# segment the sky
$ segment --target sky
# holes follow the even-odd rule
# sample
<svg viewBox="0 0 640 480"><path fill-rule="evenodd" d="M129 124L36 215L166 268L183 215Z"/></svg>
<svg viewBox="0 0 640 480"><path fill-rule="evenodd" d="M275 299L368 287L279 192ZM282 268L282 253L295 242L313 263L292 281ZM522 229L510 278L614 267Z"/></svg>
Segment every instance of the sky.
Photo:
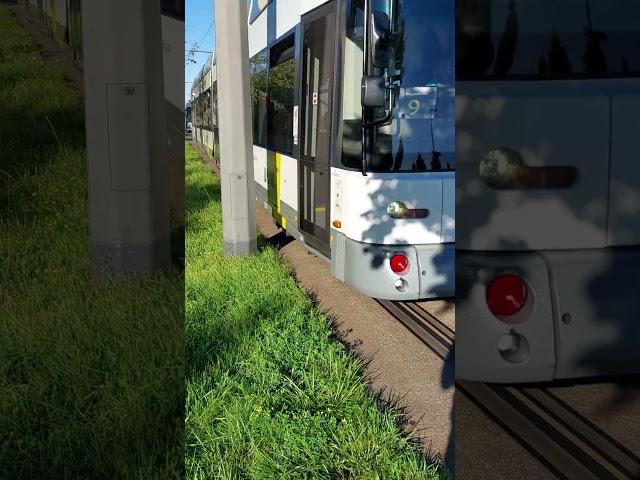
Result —
<svg viewBox="0 0 640 480"><path fill-rule="evenodd" d="M199 44L198 50L209 52L213 51L215 44L213 0L186 0L186 7L185 36L185 52L189 51L195 43ZM185 102L190 101L190 91L194 77L198 74L201 68L208 58L209 53L196 53L194 59L198 63L192 63L185 61Z"/></svg>

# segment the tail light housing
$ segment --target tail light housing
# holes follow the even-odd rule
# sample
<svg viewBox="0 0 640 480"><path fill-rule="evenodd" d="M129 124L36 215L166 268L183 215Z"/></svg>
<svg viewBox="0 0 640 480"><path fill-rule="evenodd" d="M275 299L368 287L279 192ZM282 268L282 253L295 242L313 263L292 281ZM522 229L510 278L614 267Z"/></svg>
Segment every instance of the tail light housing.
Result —
<svg viewBox="0 0 640 480"><path fill-rule="evenodd" d="M499 275L488 285L486 295L486 302L489 309L496 317L510 317L521 311L527 302L528 296L528 290L526 282L518 276L513 274Z"/></svg>
<svg viewBox="0 0 640 480"><path fill-rule="evenodd" d="M392 271L398 275L402 275L406 273L409 269L410 265L408 257L401 253L399 253L392 256L389 264Z"/></svg>
<svg viewBox="0 0 640 480"><path fill-rule="evenodd" d="M480 161L479 172L486 185L494 189L544 189L569 188L574 185L578 178L579 172L575 166L551 166L531 167L526 164L521 154L515 150L505 147L489 151L485 157Z"/></svg>

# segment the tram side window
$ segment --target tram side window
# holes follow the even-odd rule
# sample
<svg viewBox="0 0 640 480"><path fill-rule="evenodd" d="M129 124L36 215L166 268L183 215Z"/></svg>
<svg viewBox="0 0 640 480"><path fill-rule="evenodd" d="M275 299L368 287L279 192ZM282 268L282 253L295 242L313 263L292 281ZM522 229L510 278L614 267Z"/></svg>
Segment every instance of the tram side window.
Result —
<svg viewBox="0 0 640 480"><path fill-rule="evenodd" d="M206 129L211 130L212 113L211 112L211 91L210 89L205 92L204 97L204 125Z"/></svg>
<svg viewBox="0 0 640 480"><path fill-rule="evenodd" d="M295 78L294 37L290 36L271 49L270 53L266 50L259 53L250 59L250 78L253 134L253 144L286 154L292 154L293 146L293 117Z"/></svg>
<svg viewBox="0 0 640 480"><path fill-rule="evenodd" d="M208 129L207 117L208 105L207 97L206 92L201 94L200 98L201 106L200 110L201 116L200 120L201 122L201 126L203 129L206 128Z"/></svg>
<svg viewBox="0 0 640 480"><path fill-rule="evenodd" d="M211 87L212 95L212 123L213 121L212 127L215 129L218 125L218 101L217 88L217 84L218 83L214 82Z"/></svg>
<svg viewBox="0 0 640 480"><path fill-rule="evenodd" d="M342 117L342 164L349 168L360 168L362 161L362 109L360 101L360 97L364 44L364 0L348 0L346 4L346 38L344 50L344 69Z"/></svg>
<svg viewBox="0 0 640 480"><path fill-rule="evenodd" d="M195 109L196 113L195 117L196 121L196 126L199 128L208 128L207 119L207 104L206 93L202 93L196 98Z"/></svg>
<svg viewBox="0 0 640 480"><path fill-rule="evenodd" d="M253 140L254 145L267 147L267 130L266 126L267 118L267 85L268 65L267 54L266 49L250 59L250 84L252 112Z"/></svg>
<svg viewBox="0 0 640 480"><path fill-rule="evenodd" d="M553 0L529 0L525 1L503 0L459 0L456 4L456 71L460 80L483 80L517 78L540 80L559 78L598 78L612 76L640 76L640 3L636 0L565 0L561 2Z"/></svg>
<svg viewBox="0 0 640 480"><path fill-rule="evenodd" d="M270 149L276 151L287 154L291 154L293 149L293 115L295 80L294 37L290 36L271 50L268 80L268 94L267 123L268 144Z"/></svg>
<svg viewBox="0 0 640 480"><path fill-rule="evenodd" d="M199 120L198 115L199 104L197 96L193 101L192 107L192 111L193 123L194 127L199 127Z"/></svg>
<svg viewBox="0 0 640 480"><path fill-rule="evenodd" d="M196 98L195 103L195 116L194 114L195 119L195 123L196 127L201 128L202 128L202 106L203 108L202 101L202 97L201 95Z"/></svg>

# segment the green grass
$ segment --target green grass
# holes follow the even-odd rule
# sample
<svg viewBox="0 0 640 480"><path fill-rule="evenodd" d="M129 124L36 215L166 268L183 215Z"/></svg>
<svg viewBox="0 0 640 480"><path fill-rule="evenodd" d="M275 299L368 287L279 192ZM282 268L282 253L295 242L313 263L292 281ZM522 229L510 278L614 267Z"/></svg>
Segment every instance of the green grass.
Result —
<svg viewBox="0 0 640 480"><path fill-rule="evenodd" d="M82 100L57 71L43 64L36 47L4 7L0 5L0 478L176 478L183 467L184 438L183 433L183 310L184 286L182 273L174 270L145 281L120 281L97 283L90 272L86 171Z"/></svg>
<svg viewBox="0 0 640 480"><path fill-rule="evenodd" d="M394 408L378 409L375 398L367 391L363 362L351 356L343 345L334 339L330 324L298 286L273 248L263 245L258 254L243 258L223 257L219 182L187 144L186 159L187 223L186 228L186 324L185 335L187 394L185 434L187 476L191 479L219 478L224 479L425 479L445 477L439 467L425 459L396 425Z"/></svg>

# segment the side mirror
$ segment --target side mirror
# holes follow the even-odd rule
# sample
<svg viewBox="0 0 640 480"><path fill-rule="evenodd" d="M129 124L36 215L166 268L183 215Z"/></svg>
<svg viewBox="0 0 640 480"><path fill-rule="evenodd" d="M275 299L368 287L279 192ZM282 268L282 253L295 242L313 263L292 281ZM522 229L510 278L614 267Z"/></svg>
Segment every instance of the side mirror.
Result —
<svg viewBox="0 0 640 480"><path fill-rule="evenodd" d="M385 80L383 76L371 75L366 75L362 77L361 88L361 103L363 107L384 107L386 104L386 93Z"/></svg>
<svg viewBox="0 0 640 480"><path fill-rule="evenodd" d="M372 13L370 33L370 46L372 54L372 60L375 67L382 68L387 68L389 64L390 58L391 36L389 16L383 12L375 10Z"/></svg>

